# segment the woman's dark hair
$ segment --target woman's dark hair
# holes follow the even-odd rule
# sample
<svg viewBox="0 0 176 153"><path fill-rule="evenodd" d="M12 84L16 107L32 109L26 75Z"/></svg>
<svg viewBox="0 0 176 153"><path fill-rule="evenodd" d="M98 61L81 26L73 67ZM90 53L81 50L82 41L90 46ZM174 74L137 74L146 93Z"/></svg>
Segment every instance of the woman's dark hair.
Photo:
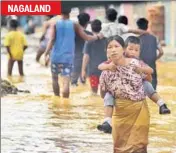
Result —
<svg viewBox="0 0 176 153"><path fill-rule="evenodd" d="M10 28L15 28L15 30L18 26L18 21L14 19L11 19L10 22Z"/></svg>
<svg viewBox="0 0 176 153"><path fill-rule="evenodd" d="M89 14L85 13L82 13L77 16L77 17L80 25L84 27L85 26L87 25L90 19L90 18Z"/></svg>
<svg viewBox="0 0 176 153"><path fill-rule="evenodd" d="M125 44L125 49L127 47L129 43L137 44L140 45L140 39L138 37L134 36L130 36L126 39Z"/></svg>
<svg viewBox="0 0 176 153"><path fill-rule="evenodd" d="M116 36L112 36L107 39L107 47L108 46L109 43L114 40L117 41L124 49L125 44L123 38L117 35ZM106 50L107 48L106 46Z"/></svg>
<svg viewBox="0 0 176 153"><path fill-rule="evenodd" d="M118 23L122 23L123 24L128 25L128 18L125 16L120 16L118 19Z"/></svg>
<svg viewBox="0 0 176 153"><path fill-rule="evenodd" d="M94 20L93 20L91 24L91 28L93 32L100 32L102 27L101 28L101 24L102 24L100 20L96 19Z"/></svg>
<svg viewBox="0 0 176 153"><path fill-rule="evenodd" d="M138 22L136 22L139 29L146 30L148 29L148 20L145 18L141 18L136 21Z"/></svg>
<svg viewBox="0 0 176 153"><path fill-rule="evenodd" d="M117 14L118 14L116 10L111 8L107 10L106 13L106 17L109 21L114 22L117 18Z"/></svg>

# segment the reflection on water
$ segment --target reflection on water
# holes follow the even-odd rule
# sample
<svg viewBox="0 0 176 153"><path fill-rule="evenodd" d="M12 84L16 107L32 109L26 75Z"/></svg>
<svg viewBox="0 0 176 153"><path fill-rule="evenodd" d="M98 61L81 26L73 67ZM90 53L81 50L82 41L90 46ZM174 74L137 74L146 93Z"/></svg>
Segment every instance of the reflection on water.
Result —
<svg viewBox="0 0 176 153"><path fill-rule="evenodd" d="M12 84L21 83L25 81L25 77L23 76L19 76L15 75L17 76L8 76L7 78Z"/></svg>
<svg viewBox="0 0 176 153"><path fill-rule="evenodd" d="M52 96L51 84L51 80L49 76L49 70L46 70L42 67L35 65L42 72L41 75L38 71L26 70L28 74L25 78L25 80L17 81L13 81L17 86L23 89L27 89L31 91L31 94L12 95L2 98L1 106L2 108L1 125L2 153L36 153L34 152L43 153L112 153L112 139L111 135L100 132L96 130L97 124L101 123L104 115L102 99L98 96L94 97L89 94L89 85L80 85L79 87L71 89L71 99L66 99ZM151 115L150 136L150 143L148 149L148 153L176 153L176 73L173 65L176 66L176 62L170 63L159 63L158 68L159 72L158 75L160 76L159 81L160 85L158 88L159 93L165 100L172 112L170 115L159 115L157 106L149 100L148 101ZM168 69L169 66L169 76L167 73L166 68ZM17 79L14 76L12 80ZM34 66L32 64L29 68Z"/></svg>

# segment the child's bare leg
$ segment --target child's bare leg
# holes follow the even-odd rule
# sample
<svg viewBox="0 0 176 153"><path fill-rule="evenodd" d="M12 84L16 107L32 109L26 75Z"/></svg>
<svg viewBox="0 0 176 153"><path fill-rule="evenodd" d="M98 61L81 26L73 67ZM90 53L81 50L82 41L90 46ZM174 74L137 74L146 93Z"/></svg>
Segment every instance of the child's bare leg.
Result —
<svg viewBox="0 0 176 153"><path fill-rule="evenodd" d="M91 87L92 93L97 94L98 90L98 88L96 87Z"/></svg>
<svg viewBox="0 0 176 153"><path fill-rule="evenodd" d="M23 61L18 61L18 65L19 73L21 76L24 76L23 67Z"/></svg>
<svg viewBox="0 0 176 153"><path fill-rule="evenodd" d="M105 105L104 109L105 115L104 121L102 125L99 125L97 126L98 130L103 131L106 133L111 133L112 129L111 124L112 116L113 112L114 100L113 96L109 93L106 93L105 97L104 98L104 107Z"/></svg>
<svg viewBox="0 0 176 153"><path fill-rule="evenodd" d="M104 110L105 114L105 118L109 117L112 118L113 111L113 107L111 106L105 106Z"/></svg>
<svg viewBox="0 0 176 153"><path fill-rule="evenodd" d="M11 59L9 59L8 62L8 76L11 76L12 74L12 72L14 64L15 61Z"/></svg>
<svg viewBox="0 0 176 153"><path fill-rule="evenodd" d="M58 81L58 74L56 74L52 73L52 85L55 96L60 96L60 89Z"/></svg>
<svg viewBox="0 0 176 153"><path fill-rule="evenodd" d="M170 112L170 111L167 107L167 106L164 101L164 100L160 98L160 96L156 92L153 87L151 83L147 81L144 81L143 84L145 93L146 93L149 98L159 106L159 113L162 114L169 114Z"/></svg>
<svg viewBox="0 0 176 153"><path fill-rule="evenodd" d="M155 93L150 97L149 97L151 100L157 104L158 100L160 100L161 99L159 95L156 93ZM163 102L163 104L164 104L164 103Z"/></svg>

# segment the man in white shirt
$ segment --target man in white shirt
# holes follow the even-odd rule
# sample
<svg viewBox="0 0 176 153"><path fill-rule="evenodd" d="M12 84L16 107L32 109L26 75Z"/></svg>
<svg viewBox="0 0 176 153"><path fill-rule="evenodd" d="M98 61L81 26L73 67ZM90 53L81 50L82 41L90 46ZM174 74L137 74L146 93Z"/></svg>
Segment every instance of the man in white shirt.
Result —
<svg viewBox="0 0 176 153"><path fill-rule="evenodd" d="M121 26L127 29L129 29L128 24L128 18L125 16L119 16L118 19L119 26ZM122 34L122 39L123 37L124 41L130 36L137 36L133 33L124 33L126 34Z"/></svg>
<svg viewBox="0 0 176 153"><path fill-rule="evenodd" d="M146 31L138 29L129 29L128 27L121 24L118 24L116 21L118 12L117 14L117 11L114 9L111 8L107 10L106 13L106 17L108 21L108 23L105 23L103 27L102 28L101 34L102 33L104 37L109 38L109 37L117 35L122 36L124 34L129 33L133 33L141 35L142 34L146 33Z"/></svg>

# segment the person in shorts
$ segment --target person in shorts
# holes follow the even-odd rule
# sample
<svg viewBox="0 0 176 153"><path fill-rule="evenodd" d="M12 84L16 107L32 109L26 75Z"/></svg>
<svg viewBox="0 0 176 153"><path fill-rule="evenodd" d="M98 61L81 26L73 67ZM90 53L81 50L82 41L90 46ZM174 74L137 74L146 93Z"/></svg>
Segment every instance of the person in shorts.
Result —
<svg viewBox="0 0 176 153"><path fill-rule="evenodd" d="M101 35L96 35L92 36L85 33L83 28L77 23L75 23L71 20L70 19L70 15L71 9L69 8L63 8L62 11L61 19L58 20L54 23L50 25L51 27L51 36L48 43L45 53L45 61L48 62L49 57L51 60L51 64L52 84L55 96L60 96L60 89L58 81L58 74L60 74L63 78L63 88L62 95L64 98L68 98L70 93L70 81L73 63L75 50L75 33L79 34L84 40L95 40L104 37ZM50 52L51 50L51 54L50 56Z"/></svg>
<svg viewBox="0 0 176 153"><path fill-rule="evenodd" d="M101 76L101 72L102 71L98 70L98 65L107 59L106 56L105 48L106 44L106 40L105 38L103 39L91 41L85 43L83 52L84 52L82 68L82 79L85 79L86 77L86 69L88 65L88 73L91 89L93 94L96 95L98 90L99 80L100 74ZM102 24L100 20L93 20L91 24L91 28L94 35L99 34L99 33L101 29L101 24Z"/></svg>

